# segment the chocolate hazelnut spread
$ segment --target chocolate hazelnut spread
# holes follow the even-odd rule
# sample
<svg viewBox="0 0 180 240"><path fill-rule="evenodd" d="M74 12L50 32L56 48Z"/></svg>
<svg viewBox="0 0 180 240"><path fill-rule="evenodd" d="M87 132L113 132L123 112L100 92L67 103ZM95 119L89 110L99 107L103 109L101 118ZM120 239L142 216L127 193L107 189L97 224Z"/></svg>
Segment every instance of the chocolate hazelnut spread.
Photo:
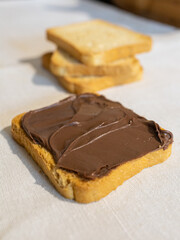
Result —
<svg viewBox="0 0 180 240"><path fill-rule="evenodd" d="M173 137L171 132L161 129L157 123L148 120L138 115L131 110L127 109L119 103L108 100L104 96L100 96L93 94L82 94L75 96L71 96L57 103L47 107L29 112L24 115L21 122L22 127L28 136L33 142L38 144L45 148L53 155L57 168L62 168L66 170L75 172L82 177L88 179L94 179L103 176L116 167L128 161L141 157L146 154L159 149L165 149L173 142Z"/></svg>

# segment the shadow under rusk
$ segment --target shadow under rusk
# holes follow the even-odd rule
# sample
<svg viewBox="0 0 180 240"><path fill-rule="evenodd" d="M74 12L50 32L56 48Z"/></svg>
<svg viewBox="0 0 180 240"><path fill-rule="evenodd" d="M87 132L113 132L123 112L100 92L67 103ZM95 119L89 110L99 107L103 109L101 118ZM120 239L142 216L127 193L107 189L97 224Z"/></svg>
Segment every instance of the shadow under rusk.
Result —
<svg viewBox="0 0 180 240"><path fill-rule="evenodd" d="M94 19L100 19L108 21L118 25L121 25L138 32L141 32L145 34L166 34L172 32L174 32L178 30L178 28L162 23L155 21L154 20L145 18L126 11L119 8L114 5L112 5L97 1L87 1L79 0L72 6L64 6L49 4L45 4L44 7L49 11L53 11L66 13L70 13L74 12L78 14L80 12Z"/></svg>
<svg viewBox="0 0 180 240"><path fill-rule="evenodd" d="M60 195L56 190L51 184L46 176L41 169L32 158L26 151L24 148L17 143L16 142L12 137L11 132L11 127L9 126L0 131L0 133L6 140L13 154L17 155L21 161L25 166L28 170L35 180L35 184L39 185L55 197L62 201L65 201L71 203L76 203L75 201L67 199Z"/></svg>
<svg viewBox="0 0 180 240"><path fill-rule="evenodd" d="M64 88L62 88L55 77L42 66L42 62L41 57L36 57L38 58L34 58L24 59L20 60L20 63L30 64L34 69L35 71L35 73L32 79L33 83L37 85L53 86L57 88L59 91L64 92L65 92Z"/></svg>

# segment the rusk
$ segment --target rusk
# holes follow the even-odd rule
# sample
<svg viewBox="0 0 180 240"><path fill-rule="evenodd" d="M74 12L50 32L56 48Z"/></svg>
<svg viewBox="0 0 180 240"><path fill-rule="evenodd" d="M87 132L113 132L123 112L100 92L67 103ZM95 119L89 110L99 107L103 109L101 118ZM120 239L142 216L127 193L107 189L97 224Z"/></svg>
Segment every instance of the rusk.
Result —
<svg viewBox="0 0 180 240"><path fill-rule="evenodd" d="M95 93L100 90L104 89L118 85L121 85L131 83L137 81L141 79L143 71L141 67L136 74L127 76L128 75L123 76L123 75L118 77L104 76L100 77L96 76L92 76L76 77L71 76L57 77L57 79L62 86L70 92L73 93L79 94L88 92Z"/></svg>
<svg viewBox="0 0 180 240"><path fill-rule="evenodd" d="M151 49L152 42L150 37L139 33L134 32L125 28L107 22L102 20L92 20L85 22L72 24L67 26L63 26L51 28L47 30L47 39L52 41L75 58L87 65L101 65L123 58L135 55L135 54L148 51Z"/></svg>
<svg viewBox="0 0 180 240"><path fill-rule="evenodd" d="M60 49L57 49L56 51L52 53L50 64L50 68L52 73L57 76L83 76L81 75L88 76L119 76L122 74L133 74L133 73L140 65L139 61L134 57L129 57L112 62L108 64L104 64L100 66L88 66L80 62L64 51Z"/></svg>
<svg viewBox="0 0 180 240"><path fill-rule="evenodd" d="M170 156L171 152L171 145L165 150L161 149L147 154L142 157L127 162L111 170L108 175L92 180L83 179L76 174L62 169L57 169L52 155L44 148L37 144L34 144L27 136L24 131L21 127L20 123L21 119L24 114L20 114L12 120L12 127L11 129L13 138L21 145L22 145L42 169L52 183L60 194L69 199L73 199L78 202L83 203L87 203L91 202L96 201L104 197L114 190L126 180L132 177L141 171L145 168L150 167L156 164L160 163L164 161Z"/></svg>
<svg viewBox="0 0 180 240"><path fill-rule="evenodd" d="M103 89L117 85L125 84L133 82L141 79L143 71L143 70L141 66L137 61L137 65L132 73L128 73L122 74L118 76L79 76L79 77L67 75L68 76L57 77L57 79L62 86L70 92L73 93L79 93L77 94L88 92L96 92ZM44 67L50 71L51 71L50 67L51 57L51 53L48 53L42 56L42 63Z"/></svg>

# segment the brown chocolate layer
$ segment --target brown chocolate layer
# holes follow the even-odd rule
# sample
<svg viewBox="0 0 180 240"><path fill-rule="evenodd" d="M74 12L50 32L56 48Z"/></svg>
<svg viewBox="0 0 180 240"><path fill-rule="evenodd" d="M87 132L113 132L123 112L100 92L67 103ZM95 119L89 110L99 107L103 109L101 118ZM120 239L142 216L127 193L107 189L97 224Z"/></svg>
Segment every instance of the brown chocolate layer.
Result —
<svg viewBox="0 0 180 240"><path fill-rule="evenodd" d="M108 173L111 169L131 160L141 157L148 153L162 148L166 149L173 140L172 132L160 129L159 125L136 114L132 111L124 107L119 103L108 100L105 97L92 94L80 94L82 95L72 96L53 105L37 110L31 111L25 114L21 122L21 126L33 142L41 145L51 152L58 167L75 172L81 176L88 179L92 179L103 176Z"/></svg>

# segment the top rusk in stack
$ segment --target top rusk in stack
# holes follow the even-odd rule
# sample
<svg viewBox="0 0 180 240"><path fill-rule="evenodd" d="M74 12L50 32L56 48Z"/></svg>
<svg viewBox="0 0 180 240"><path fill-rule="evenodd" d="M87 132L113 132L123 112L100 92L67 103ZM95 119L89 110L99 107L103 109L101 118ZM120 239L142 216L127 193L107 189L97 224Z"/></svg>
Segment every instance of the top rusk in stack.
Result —
<svg viewBox="0 0 180 240"><path fill-rule="evenodd" d="M122 27L100 20L92 20L86 22L51 28L47 30L47 36L48 40L53 41L57 46L57 50L53 52L45 54L42 59L44 67L51 71L58 79L61 84L69 91L74 93L93 92L116 85L132 82L140 79L142 75L142 67L139 62L134 56L136 54L148 51L151 49L152 42L150 37L142 34L137 33Z"/></svg>

